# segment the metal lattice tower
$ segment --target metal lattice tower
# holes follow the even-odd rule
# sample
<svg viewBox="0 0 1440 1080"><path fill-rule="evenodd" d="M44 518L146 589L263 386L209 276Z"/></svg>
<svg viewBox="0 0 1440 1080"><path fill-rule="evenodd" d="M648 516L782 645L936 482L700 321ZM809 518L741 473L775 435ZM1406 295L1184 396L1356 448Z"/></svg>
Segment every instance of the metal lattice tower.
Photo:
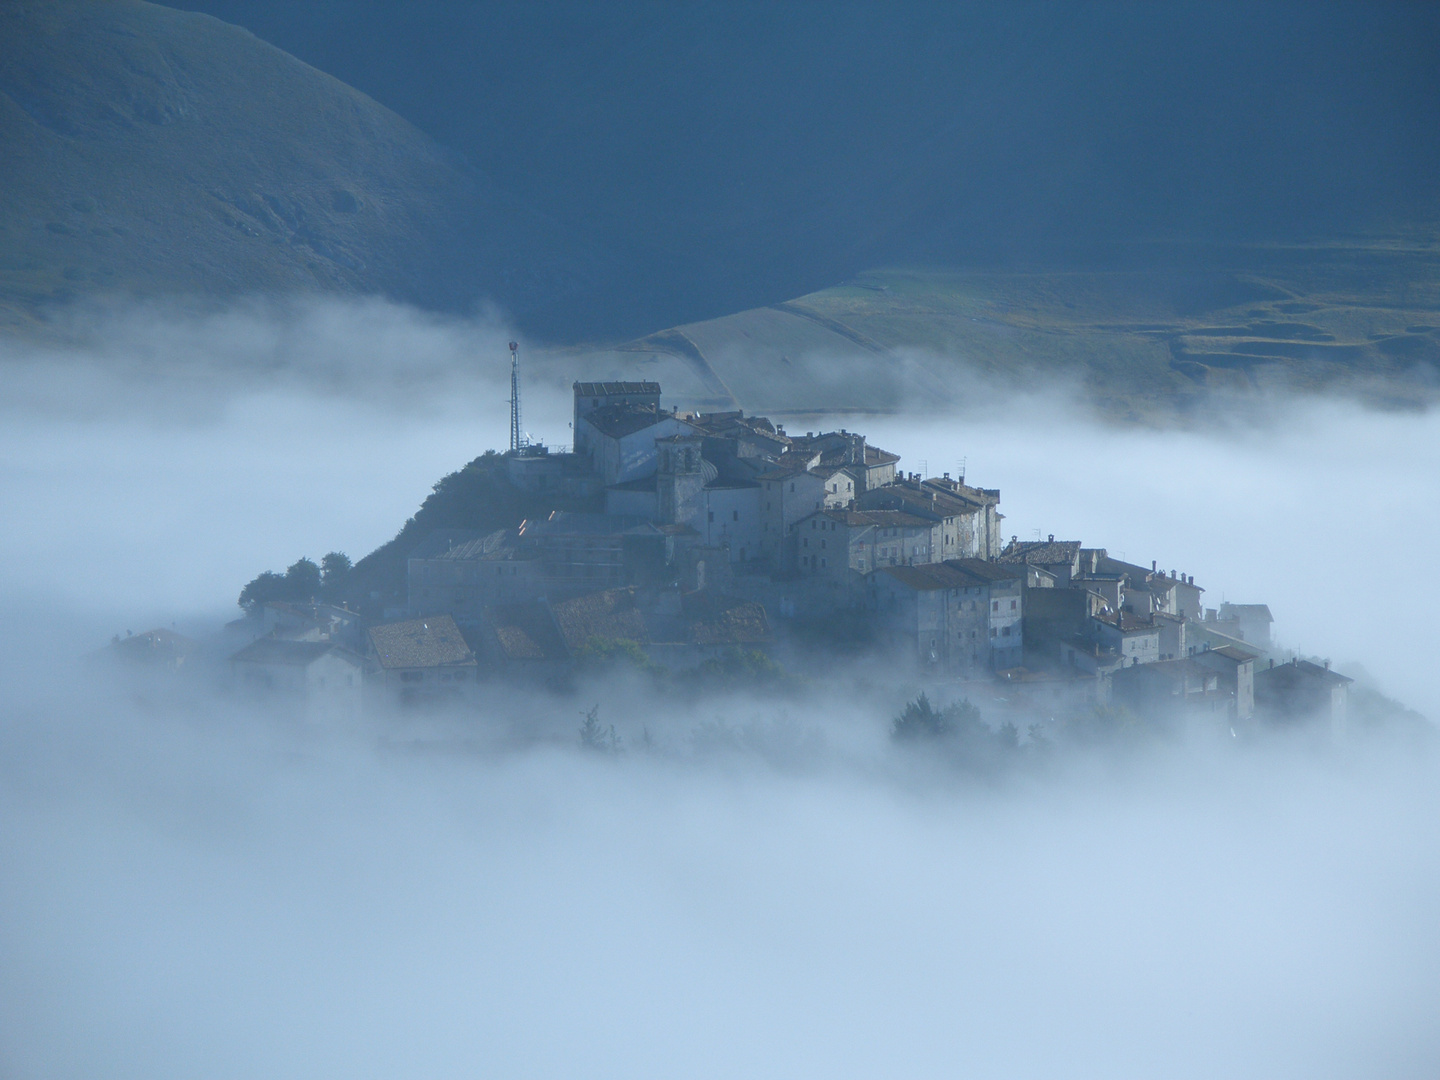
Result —
<svg viewBox="0 0 1440 1080"><path fill-rule="evenodd" d="M512 340L509 344L511 356L510 439L510 450L514 452L522 448L523 442L521 426L520 397L517 353L518 343Z"/></svg>

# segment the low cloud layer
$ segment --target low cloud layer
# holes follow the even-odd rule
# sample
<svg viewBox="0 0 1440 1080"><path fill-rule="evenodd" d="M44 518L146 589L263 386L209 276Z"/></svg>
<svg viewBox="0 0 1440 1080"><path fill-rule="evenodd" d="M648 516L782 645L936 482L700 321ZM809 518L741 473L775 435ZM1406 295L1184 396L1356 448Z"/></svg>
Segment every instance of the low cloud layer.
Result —
<svg viewBox="0 0 1440 1080"><path fill-rule="evenodd" d="M330 308L116 315L63 350L11 350L0 402L0 498L13 510L0 557L0 1073L16 1076L1056 1076L1432 1076L1440 1064L1440 820L1434 759L1406 748L1164 747L1127 756L1075 759L985 782L948 772L891 747L884 732L906 689L820 679L798 697L685 700L613 688L595 691L630 749L616 759L578 752L579 700L492 693L466 717L394 718L352 732L303 729L194 686L120 688L78 676L74 659L126 628L232 618L239 585L259 570L339 547L357 557L391 536L438 478L504 438L504 326L436 321L385 305ZM1087 421L1055 400L1007 398L940 418L850 421L907 462L1002 489L1008 534L1053 533L1195 574L1208 599L1269 602L1283 641L1369 669L1383 689L1426 711L1440 703L1427 652L1437 588L1408 551L1440 528L1432 479L1440 465L1440 419L1312 400L1260 426L1121 432ZM563 443L564 396L535 389L536 432Z"/></svg>

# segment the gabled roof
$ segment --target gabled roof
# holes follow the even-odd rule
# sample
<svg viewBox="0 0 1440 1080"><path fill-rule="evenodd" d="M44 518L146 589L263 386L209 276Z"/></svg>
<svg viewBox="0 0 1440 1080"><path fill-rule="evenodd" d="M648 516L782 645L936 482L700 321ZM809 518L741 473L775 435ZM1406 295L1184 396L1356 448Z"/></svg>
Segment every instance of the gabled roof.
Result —
<svg viewBox="0 0 1440 1080"><path fill-rule="evenodd" d="M470 539L451 543L442 550L437 546L428 554L422 554L420 549L410 555L412 559L469 561L506 559L513 556L517 529L501 529L490 533Z"/></svg>
<svg viewBox="0 0 1440 1080"><path fill-rule="evenodd" d="M857 505L864 509L902 509L934 519L972 515L981 511L984 504L939 487L906 480L868 490L857 497Z"/></svg>
<svg viewBox="0 0 1440 1080"><path fill-rule="evenodd" d="M1238 663L1256 660L1255 655L1242 649L1232 646L1223 646L1219 648L1204 650L1195 656L1204 657L1214 656Z"/></svg>
<svg viewBox="0 0 1440 1080"><path fill-rule="evenodd" d="M1267 604L1237 604L1226 602L1221 605L1221 618L1227 618L1232 616L1241 617L1258 618L1273 623L1274 619Z"/></svg>
<svg viewBox="0 0 1440 1080"><path fill-rule="evenodd" d="M567 659L569 652L547 605L540 600L520 603L487 607L483 613L483 617L494 633L500 651L508 660L543 660L558 661Z"/></svg>
<svg viewBox="0 0 1440 1080"><path fill-rule="evenodd" d="M685 621L688 641L698 645L730 645L761 644L770 641L771 632L766 611L760 603L751 601L741 601L713 596L707 592L695 592L682 597L682 617Z"/></svg>
<svg viewBox="0 0 1440 1080"><path fill-rule="evenodd" d="M1329 669L1305 660L1296 660L1269 668L1259 668L1254 673L1257 684L1270 684L1277 688L1286 689L1305 684L1320 685L1331 687L1350 684L1354 680Z"/></svg>
<svg viewBox="0 0 1440 1080"><path fill-rule="evenodd" d="M440 529L431 532L406 555L407 559L429 559L448 551L456 545L470 542L481 538L487 534L476 530Z"/></svg>
<svg viewBox="0 0 1440 1080"><path fill-rule="evenodd" d="M964 571L940 562L907 566L882 567L875 573L887 575L903 585L916 591L931 591L974 587L977 581Z"/></svg>
<svg viewBox="0 0 1440 1080"><path fill-rule="evenodd" d="M271 637L262 637L246 646L230 657L232 662L304 667L328 653L332 653L358 668L362 663L359 657L335 644L325 641L313 642Z"/></svg>
<svg viewBox="0 0 1440 1080"><path fill-rule="evenodd" d="M1097 614L1091 617L1116 629L1122 633L1135 633L1158 630L1152 619L1142 620L1131 612L1123 611Z"/></svg>
<svg viewBox="0 0 1440 1080"><path fill-rule="evenodd" d="M985 583L992 583L1015 580L1023 576L1026 571L1017 568L1017 564L1001 564L993 561L974 558L946 559L944 565L958 569Z"/></svg>
<svg viewBox="0 0 1440 1080"><path fill-rule="evenodd" d="M1077 559L1081 545L1081 541L1050 541L1014 541L1005 547L998 557L999 561L1029 562L1041 565L1053 565L1073 563Z"/></svg>
<svg viewBox="0 0 1440 1080"><path fill-rule="evenodd" d="M370 627L368 637L380 666L386 669L407 669L475 665L475 658L451 616L444 614Z"/></svg>
<svg viewBox="0 0 1440 1080"><path fill-rule="evenodd" d="M573 651L581 648L593 637L609 640L628 640L644 643L650 638L641 613L636 605L633 590L627 588L595 592L552 604L551 608L555 622L568 648Z"/></svg>

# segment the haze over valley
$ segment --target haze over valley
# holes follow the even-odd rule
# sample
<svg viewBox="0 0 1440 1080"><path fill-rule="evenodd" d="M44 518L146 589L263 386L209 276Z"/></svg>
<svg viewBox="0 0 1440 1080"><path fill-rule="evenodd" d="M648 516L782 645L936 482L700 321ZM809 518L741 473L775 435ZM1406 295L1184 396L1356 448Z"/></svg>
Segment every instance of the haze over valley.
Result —
<svg viewBox="0 0 1440 1080"><path fill-rule="evenodd" d="M1417 4L652 4L0 2L0 921L0 1076L176 1077L1433 1077L1440 1069L1440 686L1431 657L1440 586L1413 553L1440 531L1440 78L1436 8Z"/></svg>

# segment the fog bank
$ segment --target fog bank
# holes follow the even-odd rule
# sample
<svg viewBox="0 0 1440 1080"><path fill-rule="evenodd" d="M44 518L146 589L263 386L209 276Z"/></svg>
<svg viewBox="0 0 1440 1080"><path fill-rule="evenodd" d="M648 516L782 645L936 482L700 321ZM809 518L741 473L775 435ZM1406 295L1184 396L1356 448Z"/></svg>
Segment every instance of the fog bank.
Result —
<svg viewBox="0 0 1440 1080"><path fill-rule="evenodd" d="M795 697L694 699L607 689L602 719L623 729L624 755L582 754L575 743L584 700L492 691L464 717L378 718L355 730L305 729L192 683L163 688L98 680L74 660L125 629L202 628L239 614L234 596L254 573L338 548L358 557L391 537L437 479L505 439L505 325L495 320L443 321L381 304L111 314L59 349L5 348L0 418L0 739L0 1074L17 1077L560 1076L1431 1077L1440 1065L1440 792L1433 755L1385 743L1347 749L1163 745L1130 754L1059 760L997 779L966 777L891 746L885 731L906 690L816 678ZM1370 670L1386 693L1440 716L1429 652L1437 585L1402 558L1375 584L1376 549L1406 548L1439 528L1440 416L1375 413L1334 400L1297 401L1261 425L1197 425L1184 432L1108 429L1058 396L982 398L944 413L800 424L855 427L932 475L965 464L968 481L1001 489L1008 534L1052 533L1196 575L1208 601L1269 602L1282 641ZM552 372L526 392L528 427L553 443L568 442L563 381Z"/></svg>

